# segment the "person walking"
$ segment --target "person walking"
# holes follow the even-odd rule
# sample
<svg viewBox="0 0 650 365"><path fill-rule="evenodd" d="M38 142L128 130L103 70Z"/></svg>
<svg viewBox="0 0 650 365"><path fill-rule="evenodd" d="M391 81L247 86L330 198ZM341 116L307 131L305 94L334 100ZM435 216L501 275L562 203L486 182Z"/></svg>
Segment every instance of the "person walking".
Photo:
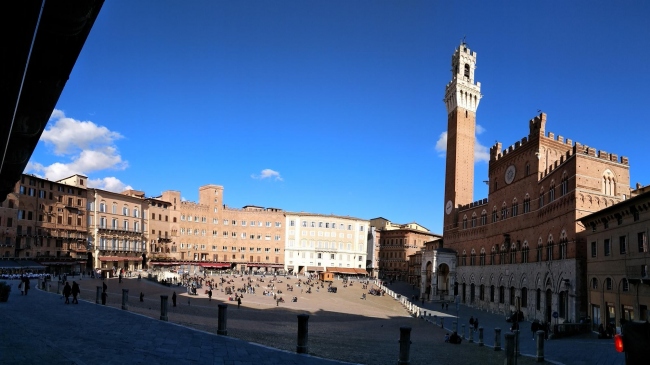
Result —
<svg viewBox="0 0 650 365"><path fill-rule="evenodd" d="M24 287L25 285L23 280L21 278L21 282L19 284L19 288L21 292L21 295L24 295Z"/></svg>
<svg viewBox="0 0 650 365"><path fill-rule="evenodd" d="M476 319L475 317L474 322L474 331L478 331L479 322L477 317Z"/></svg>
<svg viewBox="0 0 650 365"><path fill-rule="evenodd" d="M63 291L63 295L65 298L65 304L70 304L69 299L71 292L71 288L68 282L66 282Z"/></svg>
<svg viewBox="0 0 650 365"><path fill-rule="evenodd" d="M209 288L208 293L209 301L211 301L212 294L212 290L210 289Z"/></svg>
<svg viewBox="0 0 650 365"><path fill-rule="evenodd" d="M535 340L535 335L539 327L537 320L533 320L531 324L532 339Z"/></svg>
<svg viewBox="0 0 650 365"><path fill-rule="evenodd" d="M25 277L24 280L24 291L25 295L27 295L30 288L30 281L28 277Z"/></svg>
<svg viewBox="0 0 650 365"><path fill-rule="evenodd" d="M238 297L237 300L238 305L238 309L240 308L241 304L241 297Z"/></svg>
<svg viewBox="0 0 650 365"><path fill-rule="evenodd" d="M107 285L104 281L103 283L103 288L102 292L105 293L106 293L107 289Z"/></svg>
<svg viewBox="0 0 650 365"><path fill-rule="evenodd" d="M175 292L174 290L172 297L173 308L174 307L176 307L176 301L177 297Z"/></svg>
<svg viewBox="0 0 650 365"><path fill-rule="evenodd" d="M77 282L75 281L73 281L73 285L72 286L71 291L73 298L72 304L78 304L78 296L80 293L80 288Z"/></svg>

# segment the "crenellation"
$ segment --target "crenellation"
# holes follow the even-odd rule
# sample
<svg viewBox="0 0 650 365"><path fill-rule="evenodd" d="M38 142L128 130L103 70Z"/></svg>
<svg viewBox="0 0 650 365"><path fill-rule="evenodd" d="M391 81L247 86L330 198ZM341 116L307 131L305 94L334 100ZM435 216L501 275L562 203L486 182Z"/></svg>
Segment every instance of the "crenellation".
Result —
<svg viewBox="0 0 650 365"><path fill-rule="evenodd" d="M600 150L602 151L598 151L597 154L598 158L604 159L608 160L609 158L609 157L606 151Z"/></svg>
<svg viewBox="0 0 650 365"><path fill-rule="evenodd" d="M501 156L500 152L501 150L502 145L500 142L496 142L491 148L490 146L490 160L494 161L498 160Z"/></svg>
<svg viewBox="0 0 650 365"><path fill-rule="evenodd" d="M552 140L556 139L555 138L555 134L553 132L549 132L548 134L548 138Z"/></svg>
<svg viewBox="0 0 650 365"><path fill-rule="evenodd" d="M628 158L625 156L621 156L620 161L621 164L628 165L629 163Z"/></svg>
<svg viewBox="0 0 650 365"><path fill-rule="evenodd" d="M572 145L572 142L574 142L570 139L566 139L566 144L568 145Z"/></svg>
<svg viewBox="0 0 650 365"><path fill-rule="evenodd" d="M610 161L617 162L618 160L618 155L616 154L610 154Z"/></svg>
<svg viewBox="0 0 650 365"><path fill-rule="evenodd" d="M560 135L557 136L557 141L561 143L564 143L564 137Z"/></svg>
<svg viewBox="0 0 650 365"><path fill-rule="evenodd" d="M527 137L523 137L521 141L521 145L523 145L527 143L528 141Z"/></svg>
<svg viewBox="0 0 650 365"><path fill-rule="evenodd" d="M515 143L514 148L516 149L520 147L521 145L522 144L518 141L516 142Z"/></svg>

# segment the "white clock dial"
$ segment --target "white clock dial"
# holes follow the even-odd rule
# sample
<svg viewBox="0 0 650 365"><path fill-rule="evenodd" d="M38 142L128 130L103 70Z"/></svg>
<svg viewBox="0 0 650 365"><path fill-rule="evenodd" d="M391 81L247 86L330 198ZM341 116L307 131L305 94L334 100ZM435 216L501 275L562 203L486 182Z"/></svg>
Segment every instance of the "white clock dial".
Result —
<svg viewBox="0 0 650 365"><path fill-rule="evenodd" d="M510 165L506 170L505 175L505 180L506 184L510 184L514 180L516 173L516 169L514 165Z"/></svg>
<svg viewBox="0 0 650 365"><path fill-rule="evenodd" d="M453 207L452 201L450 200L446 202L445 211L448 216L452 211Z"/></svg>

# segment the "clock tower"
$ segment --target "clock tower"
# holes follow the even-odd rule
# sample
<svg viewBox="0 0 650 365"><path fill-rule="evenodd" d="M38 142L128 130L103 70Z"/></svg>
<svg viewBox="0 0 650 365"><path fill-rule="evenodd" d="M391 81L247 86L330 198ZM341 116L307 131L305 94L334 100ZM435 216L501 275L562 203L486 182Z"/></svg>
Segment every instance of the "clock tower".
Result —
<svg viewBox="0 0 650 365"><path fill-rule="evenodd" d="M480 89L480 83L475 83L474 78L477 54L469 49L466 43L462 42L455 51L451 59L452 73L452 79L446 86L444 101L446 106L448 121L445 183L445 208L443 232L453 227L457 220L455 207L473 202L474 166L475 132L476 126L476 111L481 98Z"/></svg>

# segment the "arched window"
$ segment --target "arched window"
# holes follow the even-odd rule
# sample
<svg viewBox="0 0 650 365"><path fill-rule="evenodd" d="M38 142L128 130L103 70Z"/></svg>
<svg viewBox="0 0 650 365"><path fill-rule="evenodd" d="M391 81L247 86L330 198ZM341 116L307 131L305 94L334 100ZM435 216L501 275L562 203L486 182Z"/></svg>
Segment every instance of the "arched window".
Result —
<svg viewBox="0 0 650 365"><path fill-rule="evenodd" d="M483 210L481 214L481 225L486 225L487 223L487 214L486 210Z"/></svg>
<svg viewBox="0 0 650 365"><path fill-rule="evenodd" d="M475 266L476 262L475 264L476 253L474 249L472 249L470 257L470 266Z"/></svg>
<svg viewBox="0 0 650 365"><path fill-rule="evenodd" d="M475 212L474 212L472 216L471 225L472 228L475 228L477 224L477 216Z"/></svg>
<svg viewBox="0 0 650 365"><path fill-rule="evenodd" d="M612 290L612 279L610 278L606 278L605 281L605 289L608 290Z"/></svg>
<svg viewBox="0 0 650 365"><path fill-rule="evenodd" d="M554 243L552 234L549 234L547 241L547 261L552 261L553 259L553 249Z"/></svg>
<svg viewBox="0 0 650 365"><path fill-rule="evenodd" d="M471 77L470 76L470 66L469 64L465 64L464 69L464 76L467 78Z"/></svg>
<svg viewBox="0 0 650 365"><path fill-rule="evenodd" d="M492 223L496 223L498 218L497 207L495 206L493 207L492 216Z"/></svg>
<svg viewBox="0 0 650 365"><path fill-rule="evenodd" d="M467 265L467 255L465 250L463 250L462 257L461 265L463 266Z"/></svg>
<svg viewBox="0 0 650 365"><path fill-rule="evenodd" d="M549 191L549 203L555 200L555 183L553 179L550 184Z"/></svg>
<svg viewBox="0 0 650 365"><path fill-rule="evenodd" d="M592 278L591 283L591 288L594 289L598 289L598 282L597 278L593 277L595 278Z"/></svg>
<svg viewBox="0 0 650 365"><path fill-rule="evenodd" d="M465 229L467 229L467 217L466 214L463 218L462 224L462 228Z"/></svg>
<svg viewBox="0 0 650 365"><path fill-rule="evenodd" d="M480 266L485 266L486 262L485 264L486 253L484 248L481 248L480 255Z"/></svg>
<svg viewBox="0 0 650 365"><path fill-rule="evenodd" d="M530 212L530 197L528 193L527 193L524 198L523 207L523 212L524 214Z"/></svg>
<svg viewBox="0 0 650 365"><path fill-rule="evenodd" d="M611 172L612 171L608 169L603 172L602 181L602 193L606 195L615 196L616 194L616 186L615 175Z"/></svg>
<svg viewBox="0 0 650 365"><path fill-rule="evenodd" d="M623 278L621 283L622 291L626 292L629 291L629 283L627 279L625 278Z"/></svg>
<svg viewBox="0 0 650 365"><path fill-rule="evenodd" d="M516 198L514 198L512 204L511 211L511 215L512 217L516 217L518 214L518 203Z"/></svg>
<svg viewBox="0 0 650 365"><path fill-rule="evenodd" d="M98 211L102 212L106 212L106 206L105 202L101 201L99 206L100 210Z"/></svg>
<svg viewBox="0 0 650 365"><path fill-rule="evenodd" d="M524 263L528 263L529 249L529 245L527 241L524 241L523 245L522 243L521 258L521 262Z"/></svg>
<svg viewBox="0 0 650 365"><path fill-rule="evenodd" d="M500 264L506 264L506 250L507 252L506 246L502 244L501 246L500 255Z"/></svg>
<svg viewBox="0 0 650 365"><path fill-rule="evenodd" d="M543 187L540 191L539 196L539 208L542 208L544 205L544 192Z"/></svg>
<svg viewBox="0 0 650 365"><path fill-rule="evenodd" d="M567 235L565 230L562 230L562 231L560 235L559 246L560 250L559 255L560 255L559 259L566 259L567 257L567 246L568 240Z"/></svg>
<svg viewBox="0 0 650 365"><path fill-rule="evenodd" d="M508 210L507 207L506 202L503 202L501 210L501 220L503 220L507 218L507 214Z"/></svg>
<svg viewBox="0 0 650 365"><path fill-rule="evenodd" d="M510 249L510 264L514 264L516 263L516 259L517 247L515 242L513 242Z"/></svg>
<svg viewBox="0 0 650 365"><path fill-rule="evenodd" d="M540 236L538 240L537 253L537 262L541 262L542 260L542 248L543 246L542 239Z"/></svg>
<svg viewBox="0 0 650 365"><path fill-rule="evenodd" d="M564 172L562 176L561 185L561 196L563 196L567 194L568 192L568 176L566 172Z"/></svg>

